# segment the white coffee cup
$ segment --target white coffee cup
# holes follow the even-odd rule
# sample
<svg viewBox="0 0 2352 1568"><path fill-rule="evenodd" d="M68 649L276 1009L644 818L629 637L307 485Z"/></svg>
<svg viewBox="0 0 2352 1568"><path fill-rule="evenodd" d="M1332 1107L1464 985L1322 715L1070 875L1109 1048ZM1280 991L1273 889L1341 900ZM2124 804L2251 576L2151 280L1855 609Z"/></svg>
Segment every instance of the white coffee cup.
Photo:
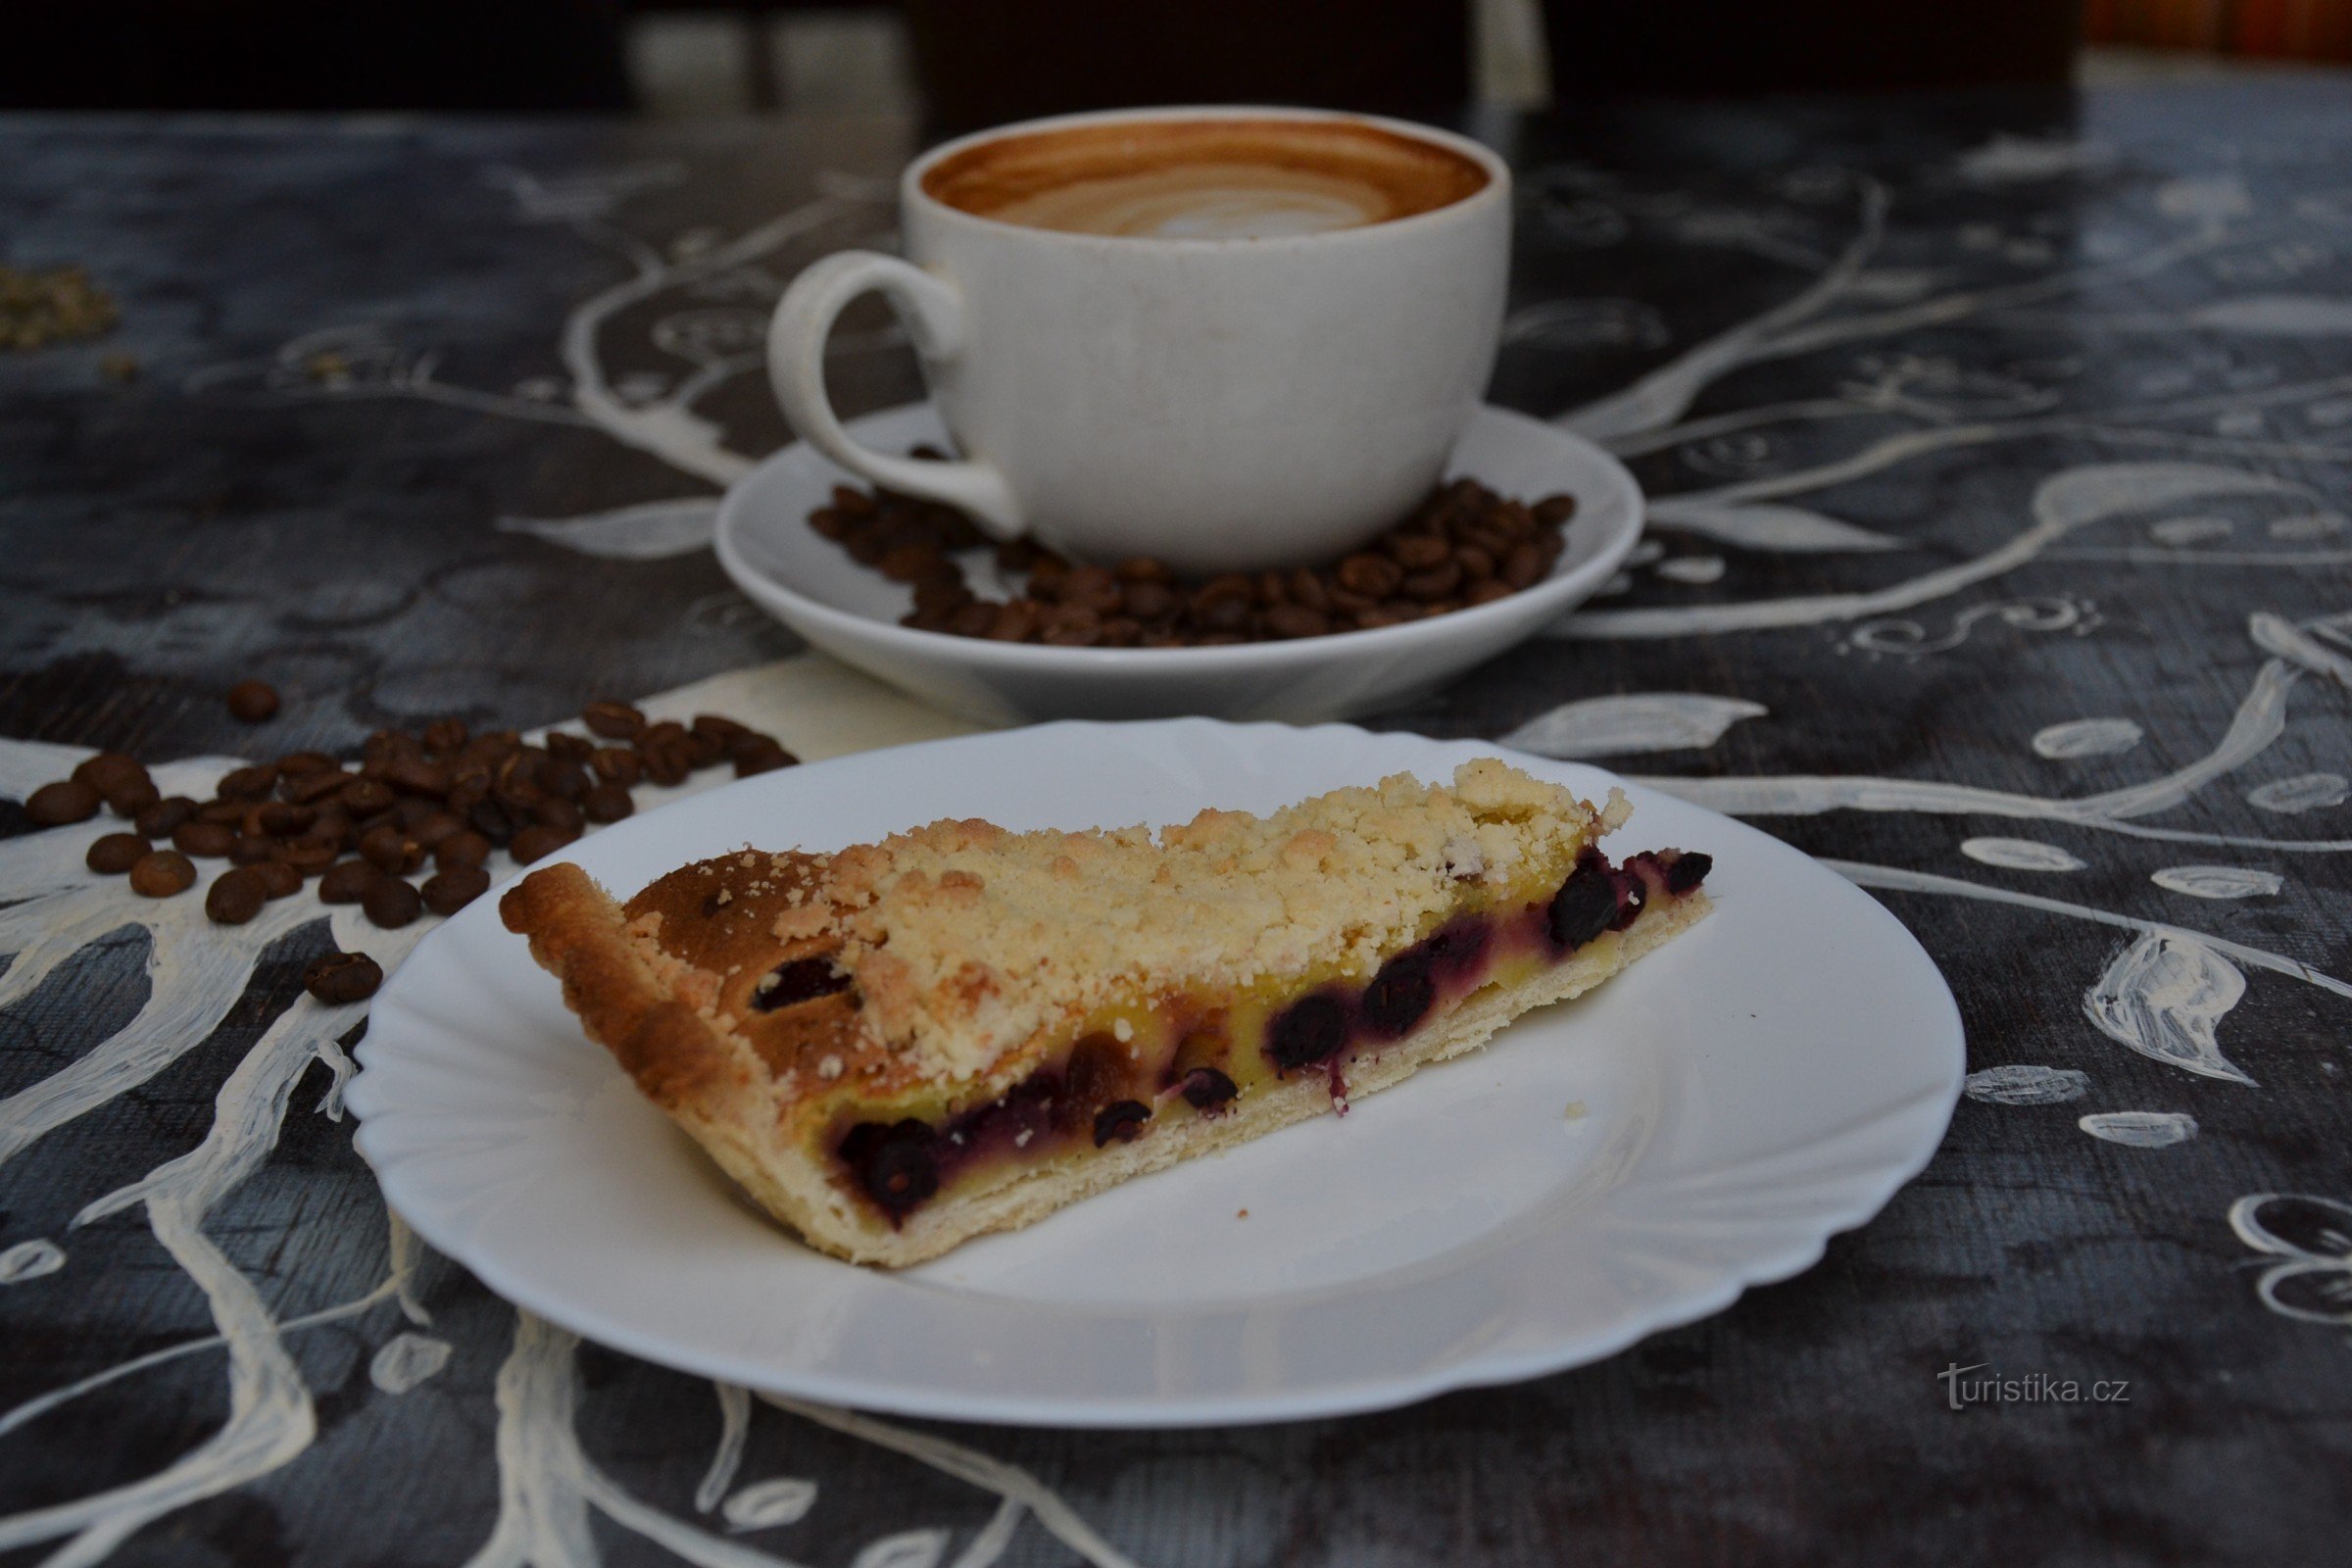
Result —
<svg viewBox="0 0 2352 1568"><path fill-rule="evenodd" d="M1286 109L1178 108L1065 117L988 131L945 144L910 165L900 182L906 260L866 251L836 254L804 270L778 303L768 340L771 380L793 429L843 467L882 487L956 506L1000 539L1026 537L1084 562L1154 556L1190 575L1329 561L1399 518L1430 490L1492 371L1504 303L1510 236L1510 172L1496 156L1468 139L1402 122ZM1147 139L1157 123L1238 120L1356 123L1451 152L1486 175L1470 194L1410 216L1313 232L1228 239L1072 232L976 216L926 190L926 175L973 148L1065 126L1132 126ZM962 461L923 461L865 449L846 434L823 387L824 342L839 312L868 290L885 294L901 316Z"/></svg>

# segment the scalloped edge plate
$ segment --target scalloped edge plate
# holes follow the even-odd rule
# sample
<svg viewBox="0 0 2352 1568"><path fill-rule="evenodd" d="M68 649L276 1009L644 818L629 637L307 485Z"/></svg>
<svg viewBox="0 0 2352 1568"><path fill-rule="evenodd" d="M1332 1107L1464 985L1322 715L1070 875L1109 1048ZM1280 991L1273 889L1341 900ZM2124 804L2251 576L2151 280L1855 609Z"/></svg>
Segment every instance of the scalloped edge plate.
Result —
<svg viewBox="0 0 2352 1568"><path fill-rule="evenodd" d="M388 1200L421 1236L514 1302L610 1347L688 1371L791 1396L915 1416L1068 1426L1182 1426L1296 1419L1397 1405L1454 1388L1518 1381L1594 1360L1810 1266L1830 1236L1867 1221L1937 1148L1966 1066L1958 1010L1931 958L1881 905L1805 856L1757 830L1646 788L1623 784L1637 808L1618 845L1700 849L1715 856L1713 915L1589 997L1523 1017L1482 1051L1316 1121L1125 1185L1033 1225L897 1274L856 1268L808 1250L757 1212L589 1041L485 897L426 938L376 999L348 1102ZM1185 719L1132 724L1064 723L893 749L759 776L632 818L578 844L570 858L612 888L629 891L683 861L744 845L831 849L943 816L984 815L1013 828L1177 822L1206 806L1261 810L1401 770L1441 779L1468 758L1495 754L1596 799L1621 782L1600 769L1416 735Z"/></svg>

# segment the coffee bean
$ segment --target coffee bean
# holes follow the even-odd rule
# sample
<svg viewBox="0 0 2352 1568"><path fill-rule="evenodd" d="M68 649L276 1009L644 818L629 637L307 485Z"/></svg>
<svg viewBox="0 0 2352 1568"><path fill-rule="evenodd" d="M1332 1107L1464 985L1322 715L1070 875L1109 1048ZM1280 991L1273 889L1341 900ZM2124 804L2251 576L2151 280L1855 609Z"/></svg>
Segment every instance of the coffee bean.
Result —
<svg viewBox="0 0 2352 1568"><path fill-rule="evenodd" d="M605 699L592 702L583 709L581 716L588 729L600 737L617 740L633 738L646 727L646 716L634 707L616 700Z"/></svg>
<svg viewBox="0 0 2352 1568"><path fill-rule="evenodd" d="M1324 635L1331 630L1329 618L1324 612L1304 606L1285 604L1274 607L1263 612L1261 622L1272 637L1292 639Z"/></svg>
<svg viewBox="0 0 2352 1568"><path fill-rule="evenodd" d="M392 788L378 777L356 777L343 787L339 799L355 819L361 819L389 808L396 799Z"/></svg>
<svg viewBox="0 0 2352 1568"><path fill-rule="evenodd" d="M567 846L576 836L544 824L533 824L515 833L510 846L510 852L517 864L528 864Z"/></svg>
<svg viewBox="0 0 2352 1568"><path fill-rule="evenodd" d="M180 825L194 817L199 806L193 799L183 796L165 797L136 815L133 826L138 835L151 839L169 838Z"/></svg>
<svg viewBox="0 0 2352 1568"><path fill-rule="evenodd" d="M1373 600L1382 599L1396 592L1404 572L1396 562L1383 556L1357 554L1346 558L1340 564L1336 573L1339 583L1348 590Z"/></svg>
<svg viewBox="0 0 2352 1568"><path fill-rule="evenodd" d="M995 623L995 612L992 606L975 601L961 606L951 613L946 629L958 636L981 638L988 636Z"/></svg>
<svg viewBox="0 0 2352 1568"><path fill-rule="evenodd" d="M289 838L307 831L318 821L319 811L314 807L280 801L270 801L260 805L247 814L246 831Z"/></svg>
<svg viewBox="0 0 2352 1568"><path fill-rule="evenodd" d="M381 779L396 791L410 795L439 799L447 795L454 781L451 771L444 765L421 757L401 757L388 761Z"/></svg>
<svg viewBox="0 0 2352 1568"><path fill-rule="evenodd" d="M1288 582L1285 573L1269 570L1258 574L1252 581L1254 601L1260 609L1270 608L1288 602Z"/></svg>
<svg viewBox="0 0 2352 1568"><path fill-rule="evenodd" d="M349 785L353 777L335 766L324 769L281 777L278 792L288 803L315 806L335 796Z"/></svg>
<svg viewBox="0 0 2352 1568"><path fill-rule="evenodd" d="M681 740L660 742L640 741L639 751L646 777L655 784L664 787L673 787L685 781L692 773L692 763Z"/></svg>
<svg viewBox="0 0 2352 1568"><path fill-rule="evenodd" d="M289 896L300 891L304 880L299 870L287 860L281 858L258 863L241 869L255 877L261 883L266 899L273 900Z"/></svg>
<svg viewBox="0 0 2352 1568"><path fill-rule="evenodd" d="M150 898L163 898L174 896L192 886L196 878L195 866L185 855L172 851L153 851L143 856L130 866L129 879L133 891Z"/></svg>
<svg viewBox="0 0 2352 1568"><path fill-rule="evenodd" d="M1426 570L1408 574L1401 583L1401 590L1409 598L1425 603L1443 599L1453 593L1461 583L1462 571L1458 562L1448 559Z"/></svg>
<svg viewBox="0 0 2352 1568"><path fill-rule="evenodd" d="M1544 575L1548 565L1540 547L1530 541L1514 546L1500 564L1500 579L1514 590L1522 590L1531 586Z"/></svg>
<svg viewBox="0 0 2352 1568"><path fill-rule="evenodd" d="M437 865L445 871L466 865L479 866L488 859L495 847L490 839L477 831L466 829L446 837L435 847L434 858Z"/></svg>
<svg viewBox="0 0 2352 1568"><path fill-rule="evenodd" d="M1035 637L1043 623L1044 613L1041 606L1034 600L1019 597L994 609L991 625L984 635L992 640L1010 642L1025 642Z"/></svg>
<svg viewBox="0 0 2352 1568"><path fill-rule="evenodd" d="M595 785L588 793L582 804L582 809L587 821L603 824L620 820L632 814L635 806L628 790L616 784L608 782Z"/></svg>
<svg viewBox="0 0 2352 1568"><path fill-rule="evenodd" d="M320 878L318 893L321 902L329 904L355 904L360 902L370 887L384 875L367 859L352 858L336 861L325 869Z"/></svg>
<svg viewBox="0 0 2352 1568"><path fill-rule="evenodd" d="M584 817L579 807L560 797L551 796L537 804L533 809L533 817L538 823L552 827L576 837L583 827Z"/></svg>
<svg viewBox="0 0 2352 1568"><path fill-rule="evenodd" d="M297 778L336 769L339 765L334 759L322 753L314 751L299 751L276 758L275 764L283 780L289 778Z"/></svg>
<svg viewBox="0 0 2352 1568"><path fill-rule="evenodd" d="M425 851L419 841L392 825L384 825L362 835L357 846L360 856L378 870L389 875L402 875L416 869L424 860Z"/></svg>
<svg viewBox="0 0 2352 1568"><path fill-rule="evenodd" d="M1203 595L1195 599L1192 609L1193 622L1203 632L1214 634L1240 633L1249 625L1250 618L1250 598L1228 594L1208 598L1204 589Z"/></svg>
<svg viewBox="0 0 2352 1568"><path fill-rule="evenodd" d="M216 923L239 925L246 923L259 913L269 898L266 884L255 867L237 867L221 874L209 889L205 906L207 916Z"/></svg>
<svg viewBox="0 0 2352 1568"><path fill-rule="evenodd" d="M1040 640L1054 646L1076 647L1092 646L1100 642L1102 633L1102 617L1093 608L1061 605L1050 612L1040 632Z"/></svg>
<svg viewBox="0 0 2352 1568"><path fill-rule="evenodd" d="M1144 624L1162 623L1173 619L1181 612L1183 601L1172 587L1153 581L1140 581L1127 583L1123 595L1126 614Z"/></svg>
<svg viewBox="0 0 2352 1568"><path fill-rule="evenodd" d="M235 830L225 824L200 819L186 822L172 832L172 841L175 849L186 855L201 858L222 858L228 855L237 837Z"/></svg>
<svg viewBox="0 0 2352 1568"><path fill-rule="evenodd" d="M561 730L551 730L544 735L542 744L549 755L561 761L567 761L583 765L597 748L592 740Z"/></svg>
<svg viewBox="0 0 2352 1568"><path fill-rule="evenodd" d="M1490 578L1474 584L1465 596L1466 603L1471 606L1485 605L1511 597L1515 591L1508 583L1498 579Z"/></svg>
<svg viewBox="0 0 2352 1568"><path fill-rule="evenodd" d="M93 841L85 855L85 863L90 870L107 875L124 874L153 848L148 839L137 834L117 832L104 835Z"/></svg>
<svg viewBox="0 0 2352 1568"><path fill-rule="evenodd" d="M453 717L445 717L426 726L419 737L428 753L445 756L462 751L469 737L468 727L464 721Z"/></svg>
<svg viewBox="0 0 2352 1568"><path fill-rule="evenodd" d="M1532 507L1534 520L1544 527L1556 529L1571 520L1577 514L1578 501L1573 494L1561 493L1543 498Z"/></svg>
<svg viewBox="0 0 2352 1568"><path fill-rule="evenodd" d="M1328 611L1330 604L1323 581L1316 573L1305 568L1299 568L1292 573L1289 580L1287 599L1290 604L1320 612Z"/></svg>
<svg viewBox="0 0 2352 1568"><path fill-rule="evenodd" d="M642 760L632 749L608 747L595 750L589 760L590 771L596 779L617 785L625 789L638 783L644 774Z"/></svg>
<svg viewBox="0 0 2352 1568"><path fill-rule="evenodd" d="M233 769L221 777L216 787L217 795L223 799L244 800L258 800L270 795L278 780L275 767L266 763Z"/></svg>
<svg viewBox="0 0 2352 1568"><path fill-rule="evenodd" d="M1109 570L1097 566L1083 565L1072 568L1060 582L1056 600L1060 607L1093 610L1099 616L1117 613L1123 603L1123 592L1120 582Z"/></svg>
<svg viewBox="0 0 2352 1568"><path fill-rule="evenodd" d="M117 752L105 752L84 760L71 771L70 778L88 785L102 796L126 780L148 776L146 767L127 754Z"/></svg>
<svg viewBox="0 0 2352 1568"><path fill-rule="evenodd" d="M1139 645L1143 629L1141 622L1129 615L1112 615L1103 618L1101 624L1101 645L1107 647L1133 647Z"/></svg>
<svg viewBox="0 0 2352 1568"><path fill-rule="evenodd" d="M1133 557L1121 562L1113 568L1114 574L1121 582L1130 584L1147 583L1162 586L1172 585L1176 579L1175 570L1166 563L1153 557Z"/></svg>
<svg viewBox="0 0 2352 1568"><path fill-rule="evenodd" d="M373 959L362 954L339 952L323 956L306 966L302 983L313 998L326 1005L343 1005L364 1001L375 994L383 979L381 968Z"/></svg>
<svg viewBox="0 0 2352 1568"><path fill-rule="evenodd" d="M26 815L38 827L54 827L88 820L98 812L103 800L98 789L84 781L69 779L39 786L25 799L24 806Z"/></svg>
<svg viewBox="0 0 2352 1568"><path fill-rule="evenodd" d="M733 756L734 770L738 779L796 765L799 760L771 736L758 735L748 737L735 748Z"/></svg>
<svg viewBox="0 0 2352 1568"><path fill-rule="evenodd" d="M277 713L280 708L279 694L270 686L259 680L247 679L231 687L226 695L227 706L231 714L243 722L256 723L267 721Z"/></svg>
<svg viewBox="0 0 2352 1568"><path fill-rule="evenodd" d="M1446 559L1450 551L1445 540L1432 535L1416 534L1396 537L1388 542L1388 553L1407 573L1430 569Z"/></svg>
<svg viewBox="0 0 2352 1568"><path fill-rule="evenodd" d="M161 791L151 779L143 775L124 780L103 793L107 806L118 814L129 818L135 818L139 813L160 801Z"/></svg>
<svg viewBox="0 0 2352 1568"><path fill-rule="evenodd" d="M484 800L473 807L466 815L469 829L496 845L504 844L512 837L516 825L516 817L496 801Z"/></svg>
<svg viewBox="0 0 2352 1568"><path fill-rule="evenodd" d="M934 545L906 544L887 550L874 564L877 570L896 581L911 583L927 576L943 562L940 553Z"/></svg>
<svg viewBox="0 0 2352 1568"><path fill-rule="evenodd" d="M239 834L231 843L227 857L233 865L242 866L277 858L281 841L263 835Z"/></svg>
<svg viewBox="0 0 2352 1568"><path fill-rule="evenodd" d="M839 542L847 536L853 525L853 519L842 512L831 508L820 508L808 514L807 520L811 529L827 539Z"/></svg>
<svg viewBox="0 0 2352 1568"><path fill-rule="evenodd" d="M380 876L365 890L360 900L362 910L370 923L384 929L397 929L414 922L422 913L422 904L417 889L406 881L393 876Z"/></svg>
<svg viewBox="0 0 2352 1568"><path fill-rule="evenodd" d="M439 916L453 915L491 886L488 874L476 865L436 873L423 883L420 894L423 906Z"/></svg>
<svg viewBox="0 0 2352 1568"><path fill-rule="evenodd" d="M300 878L320 875L336 862L345 846L341 838L320 837L315 830L313 834L281 843L276 859Z"/></svg>

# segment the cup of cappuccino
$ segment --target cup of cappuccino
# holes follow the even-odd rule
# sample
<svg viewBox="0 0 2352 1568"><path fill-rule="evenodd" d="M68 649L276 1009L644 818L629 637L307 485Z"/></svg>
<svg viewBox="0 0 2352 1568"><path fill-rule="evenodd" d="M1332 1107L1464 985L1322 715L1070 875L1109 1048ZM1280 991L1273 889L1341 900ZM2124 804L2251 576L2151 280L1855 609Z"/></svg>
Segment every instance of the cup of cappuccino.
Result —
<svg viewBox="0 0 2352 1568"><path fill-rule="evenodd" d="M787 289L770 323L768 368L793 429L835 462L878 486L958 507L994 537L1025 538L1086 563L1156 556L1189 575L1281 567L1337 556L1404 515L1433 486L1494 366L1504 300L1511 230L1508 168L1479 144L1439 130L1371 117L1257 108L1188 108L1092 114L1027 122L948 142L913 163L900 184L905 258L850 251L813 264ZM830 406L823 379L825 338L842 308L868 290L884 294L901 316L961 460L927 461L874 451L852 439Z"/></svg>

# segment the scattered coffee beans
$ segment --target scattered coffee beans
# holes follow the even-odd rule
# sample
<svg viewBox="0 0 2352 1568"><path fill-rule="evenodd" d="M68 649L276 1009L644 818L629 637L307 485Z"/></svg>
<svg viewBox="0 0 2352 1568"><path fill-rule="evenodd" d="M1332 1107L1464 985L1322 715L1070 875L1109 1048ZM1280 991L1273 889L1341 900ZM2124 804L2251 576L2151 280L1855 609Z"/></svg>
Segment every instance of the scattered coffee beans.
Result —
<svg viewBox="0 0 2352 1568"><path fill-rule="evenodd" d="M338 952L323 956L307 966L303 978L304 987L317 1001L329 1005L339 1005L364 1001L375 994L383 979L382 969L373 959L363 954Z"/></svg>
<svg viewBox="0 0 2352 1568"><path fill-rule="evenodd" d="M246 866L231 869L216 879L208 892L205 908L209 919L221 924L244 924L259 913L269 897L266 883L256 868Z"/></svg>
<svg viewBox="0 0 2352 1568"><path fill-rule="evenodd" d="M174 896L192 886L196 879L195 867L187 857L174 851L153 851L143 856L131 865L128 875L130 887L144 897L163 898Z"/></svg>
<svg viewBox="0 0 2352 1568"><path fill-rule="evenodd" d="M149 839L134 833L113 833L102 836L92 843L84 858L89 870L108 875L117 875L128 872L137 861L153 849Z"/></svg>
<svg viewBox="0 0 2352 1568"><path fill-rule="evenodd" d="M359 902L364 912L373 925L388 929L403 927L415 921L423 910L417 888L400 878L379 873L363 893Z"/></svg>
<svg viewBox="0 0 2352 1568"><path fill-rule="evenodd" d="M960 636L1069 647L1198 647L1311 637L1397 624L1505 598L1547 577L1564 547L1562 532L1577 511L1575 497L1561 493L1531 505L1505 498L1465 477L1439 488L1414 513L1362 550L1325 565L1183 583L1163 561L1139 557L1110 567L1075 564L1025 541L996 547L998 564L1006 572L1026 572L1025 591L1003 603L974 595L954 553L985 543L969 520L954 509L887 492L836 487L831 504L810 514L809 526L861 564L913 588L914 606L903 624ZM760 771L763 753L732 750L740 773Z"/></svg>
<svg viewBox="0 0 2352 1568"><path fill-rule="evenodd" d="M226 700L230 711L239 720L250 723L264 722L274 716L280 709L280 696L272 687L259 680L249 679L240 682L230 688Z"/></svg>
<svg viewBox="0 0 2352 1568"><path fill-rule="evenodd" d="M405 927L425 910L450 915L489 889L489 857L506 847L518 864L537 860L573 843L589 824L620 820L635 809L629 789L642 780L677 784L699 769L730 764L740 777L798 762L775 738L717 713L654 723L631 705L606 699L589 705L581 717L607 745L556 730L533 746L509 729L475 734L460 719L439 720L415 734L381 729L367 737L356 768L318 752L297 752L223 774L211 801L162 796L145 766L123 753L99 754L77 764L70 778L41 786L24 804L35 826L52 827L85 821L109 805L138 830L102 835L86 850L86 864L103 874L128 874L135 890L149 897L171 897L195 885L194 858L230 861L207 889L206 912L220 924L245 924L270 900L292 896L313 876L322 903L356 905L379 927ZM276 701L259 682L247 682L230 694L242 716L267 717L253 689ZM371 994L379 974L370 960L346 955L374 977L349 1001ZM410 880L429 863L437 869L420 890Z"/></svg>
<svg viewBox="0 0 2352 1568"><path fill-rule="evenodd" d="M83 780L70 779L39 786L24 800L24 811L34 824L41 827L62 826L86 820L97 814L103 799L98 789Z"/></svg>
<svg viewBox="0 0 2352 1568"><path fill-rule="evenodd" d="M438 915L446 916L454 913L490 888L489 874L476 864L438 872L426 879L421 888L421 900L425 908Z"/></svg>

